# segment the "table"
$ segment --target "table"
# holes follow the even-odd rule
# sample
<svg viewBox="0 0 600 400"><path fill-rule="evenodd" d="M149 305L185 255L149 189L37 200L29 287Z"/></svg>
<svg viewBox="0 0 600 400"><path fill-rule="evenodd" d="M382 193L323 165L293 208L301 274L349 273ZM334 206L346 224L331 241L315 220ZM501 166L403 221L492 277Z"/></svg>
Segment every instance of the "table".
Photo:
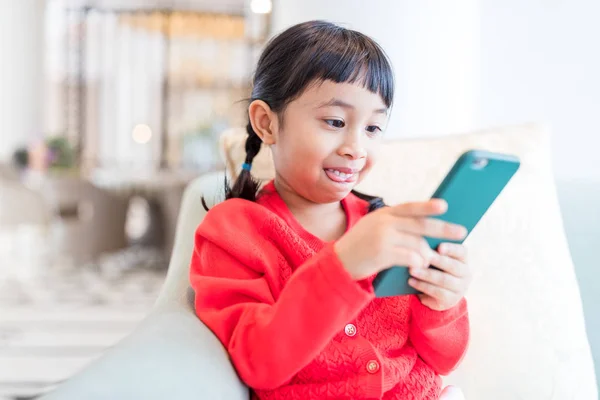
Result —
<svg viewBox="0 0 600 400"><path fill-rule="evenodd" d="M150 171L138 170L128 171L104 169L98 169L91 172L90 179L95 185L118 195L131 199L135 197L141 197L147 201L150 209L150 221L148 230L139 241L145 244L162 248L167 259L171 257L180 205L184 191L188 184L200 174L196 171ZM197 202L201 208L200 198Z"/></svg>

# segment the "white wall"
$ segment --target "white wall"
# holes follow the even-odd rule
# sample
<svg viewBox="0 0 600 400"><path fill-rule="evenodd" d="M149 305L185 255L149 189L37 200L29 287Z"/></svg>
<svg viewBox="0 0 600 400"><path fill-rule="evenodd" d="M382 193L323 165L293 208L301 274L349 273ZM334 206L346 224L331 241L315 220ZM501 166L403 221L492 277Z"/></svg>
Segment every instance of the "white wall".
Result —
<svg viewBox="0 0 600 400"><path fill-rule="evenodd" d="M42 128L43 124L42 99L43 71L43 51L44 0L20 0L18 1L0 1L0 161L8 161L16 148L28 144L34 138L43 138Z"/></svg>
<svg viewBox="0 0 600 400"><path fill-rule="evenodd" d="M312 19L325 19L365 33L377 40L388 54L395 70L397 86L394 109L386 135L390 137L407 137L435 135L468 130L477 126L479 83L479 0L421 0L417 1L379 0L368 1L364 0L276 0L274 5L273 16L273 28L276 33L293 24Z"/></svg>
<svg viewBox="0 0 600 400"><path fill-rule="evenodd" d="M410 1L406 0L327 0L280 0L275 2L273 19L276 32L294 23L310 19L327 19L364 32L379 41L390 56L396 72L397 84L396 103L387 136L392 137L439 135L486 127L532 121L546 122L553 131L555 173L559 179L592 179L600 182L600 161L595 161L600 147L600 9L599 0L459 0L455 1L433 0Z"/></svg>
<svg viewBox="0 0 600 400"><path fill-rule="evenodd" d="M600 23L600 0L505 0L501 1L483 0L481 10L482 43L481 94L480 121L484 126L529 120L547 121L553 130L553 140L555 171L558 179L592 179L600 183L600 161L598 156L600 148Z"/></svg>

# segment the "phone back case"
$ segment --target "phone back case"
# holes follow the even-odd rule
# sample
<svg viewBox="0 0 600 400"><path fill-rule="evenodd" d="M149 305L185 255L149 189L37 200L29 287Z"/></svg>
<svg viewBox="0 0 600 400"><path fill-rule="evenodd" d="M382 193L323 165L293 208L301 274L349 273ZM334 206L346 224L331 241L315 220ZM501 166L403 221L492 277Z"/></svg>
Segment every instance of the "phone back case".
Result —
<svg viewBox="0 0 600 400"><path fill-rule="evenodd" d="M465 153L459 158L431 198L442 198L448 202L448 212L435 218L462 225L467 228L469 235L500 193L516 172L520 165L519 159L514 156L478 150L472 150ZM407 267L392 267L378 274L373 283L377 297L383 297L407 294L417 294L416 290L408 285L409 272ZM442 241L436 238L426 238L431 248L435 250ZM456 244L463 241L455 241Z"/></svg>

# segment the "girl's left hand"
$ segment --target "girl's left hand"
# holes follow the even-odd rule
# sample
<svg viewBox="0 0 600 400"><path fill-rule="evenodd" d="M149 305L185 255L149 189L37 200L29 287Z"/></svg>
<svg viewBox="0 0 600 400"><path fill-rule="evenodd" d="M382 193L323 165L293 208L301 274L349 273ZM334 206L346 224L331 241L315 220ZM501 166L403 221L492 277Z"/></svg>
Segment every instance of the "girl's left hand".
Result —
<svg viewBox="0 0 600 400"><path fill-rule="evenodd" d="M422 303L431 309L439 311L443 311L451 308L458 304L465 294L472 280L472 273L471 269L467 263L467 253L466 249L463 245L451 243L441 243L434 255L429 264L439 269L431 268L410 268L410 274L409 285L423 293L418 295Z"/></svg>

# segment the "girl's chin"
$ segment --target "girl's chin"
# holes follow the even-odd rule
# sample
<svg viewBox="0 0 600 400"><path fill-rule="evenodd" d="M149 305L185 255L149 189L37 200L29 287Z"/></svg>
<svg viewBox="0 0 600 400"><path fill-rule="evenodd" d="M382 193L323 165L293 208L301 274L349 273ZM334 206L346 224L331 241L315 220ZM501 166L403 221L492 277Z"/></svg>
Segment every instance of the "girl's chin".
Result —
<svg viewBox="0 0 600 400"><path fill-rule="evenodd" d="M353 190L357 183L355 182L337 182L327 179L324 183L325 189L324 191L328 193L332 199L331 201L339 201L345 197Z"/></svg>

